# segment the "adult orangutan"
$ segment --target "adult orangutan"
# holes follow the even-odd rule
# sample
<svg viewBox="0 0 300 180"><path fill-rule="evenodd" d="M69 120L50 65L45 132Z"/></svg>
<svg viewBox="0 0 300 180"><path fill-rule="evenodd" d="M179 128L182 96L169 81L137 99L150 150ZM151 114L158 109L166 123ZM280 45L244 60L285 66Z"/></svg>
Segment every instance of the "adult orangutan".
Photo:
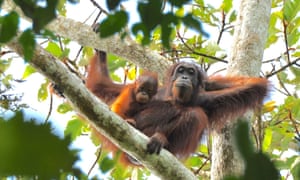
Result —
<svg viewBox="0 0 300 180"><path fill-rule="evenodd" d="M262 102L268 91L268 82L266 79L253 77L207 77L205 73L196 64L192 63L181 62L170 67L166 77L165 86L159 88L159 94L153 97L155 99L148 102L140 109L134 113L133 117L136 128L151 138L146 149L150 153L159 153L161 148L165 148L178 157L183 158L187 157L190 153L194 152L202 135L204 130L209 126L213 124L219 127L227 120L243 114L245 111L256 108L261 106ZM98 51L96 55L92 60L91 65L95 67L90 67L87 82L87 87L96 95L110 105L123 90L125 86L117 84L112 82L108 75L106 61L105 63ZM131 108L128 102L124 102L123 107L129 109Z"/></svg>
<svg viewBox="0 0 300 180"><path fill-rule="evenodd" d="M168 71L165 89L165 96L164 100L155 100L148 103L144 109L138 113L134 118L136 122L136 128L150 137L150 142L148 143L147 150L150 153L159 153L163 146L172 153L181 158L184 158L195 151L205 128L213 124L217 127L223 125L225 120L231 119L242 114L246 111L261 106L262 102L268 91L268 81L262 78L248 77L217 77L207 78L206 74L196 65L192 63L181 62L174 65ZM206 87L217 90L206 91Z"/></svg>

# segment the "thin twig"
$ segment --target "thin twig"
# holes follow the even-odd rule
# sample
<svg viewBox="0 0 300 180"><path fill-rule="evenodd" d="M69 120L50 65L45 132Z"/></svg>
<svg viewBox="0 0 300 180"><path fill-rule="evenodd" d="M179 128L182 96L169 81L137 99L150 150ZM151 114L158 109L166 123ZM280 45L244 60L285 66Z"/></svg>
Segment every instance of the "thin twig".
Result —
<svg viewBox="0 0 300 180"><path fill-rule="evenodd" d="M280 76L277 76L280 86L282 87L287 94L287 96L292 96L292 95L285 86L285 85L281 80L279 77Z"/></svg>
<svg viewBox="0 0 300 180"><path fill-rule="evenodd" d="M290 62L290 57L288 43L288 42L287 38L288 40L287 35L287 29L288 23L284 20L283 19L283 24L284 32L283 30L284 36L285 45L287 56L287 60L289 64Z"/></svg>
<svg viewBox="0 0 300 180"><path fill-rule="evenodd" d="M295 59L294 61L290 62L284 66L283 66L279 69L277 71L273 71L273 72L266 75L267 79L268 78L276 74L277 74L282 71L293 65L297 64L297 63L300 59L300 58Z"/></svg>
<svg viewBox="0 0 300 180"><path fill-rule="evenodd" d="M291 121L295 129L295 131L298 137L300 137L300 133L297 127L297 124L292 115L292 113L290 109L289 112L289 118Z"/></svg>
<svg viewBox="0 0 300 180"><path fill-rule="evenodd" d="M0 53L0 57L9 53L15 53L12 51L1 51Z"/></svg>
<svg viewBox="0 0 300 180"><path fill-rule="evenodd" d="M46 118L45 119L44 124L47 124L52 113L53 107L53 95L54 94L50 93L50 101L49 110Z"/></svg>
<svg viewBox="0 0 300 180"><path fill-rule="evenodd" d="M201 166L193 173L198 174L199 174L200 170L205 166L210 159L208 157Z"/></svg>
<svg viewBox="0 0 300 180"><path fill-rule="evenodd" d="M88 172L87 176L89 176L91 173L93 169L96 165L101 156L102 152L102 148L101 146L98 150L98 153L96 158Z"/></svg>
<svg viewBox="0 0 300 180"><path fill-rule="evenodd" d="M184 45L187 49L191 51L191 53L204 57L212 59L220 62L227 63L228 63L228 61L212 56L202 53L195 51L185 42L179 33L178 31L177 34L177 35L180 40Z"/></svg>
<svg viewBox="0 0 300 180"><path fill-rule="evenodd" d="M109 14L106 10L99 5L95 0L90 0L95 7L97 7L101 12L102 10L104 14L105 13L107 16Z"/></svg>
<svg viewBox="0 0 300 180"><path fill-rule="evenodd" d="M219 44L221 40L221 38L223 34L225 26L225 23L226 15L224 11L225 10L222 10L222 14L221 27L217 41L217 44Z"/></svg>

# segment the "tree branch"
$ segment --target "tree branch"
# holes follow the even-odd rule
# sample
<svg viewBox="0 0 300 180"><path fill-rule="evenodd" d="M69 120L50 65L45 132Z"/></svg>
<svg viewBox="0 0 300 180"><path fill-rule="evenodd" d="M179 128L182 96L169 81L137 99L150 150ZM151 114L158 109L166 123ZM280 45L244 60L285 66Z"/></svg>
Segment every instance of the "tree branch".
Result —
<svg viewBox="0 0 300 180"><path fill-rule="evenodd" d="M148 48L142 46L134 41L128 37L122 39L118 36L111 36L104 39L99 37L93 30L89 25L61 16L58 16L57 18L47 25L47 28L62 37L68 38L76 42L82 46L87 46L91 47L114 54L127 60L135 64L140 67L153 71L157 72L162 78L165 71L170 64L167 61L164 57L153 51ZM26 18L23 14L21 10L10 0L5 0L2 5L2 9L9 11L14 10L18 12L23 18L30 21L30 19Z"/></svg>
<svg viewBox="0 0 300 180"><path fill-rule="evenodd" d="M266 75L267 79L268 78L279 73L292 66L296 64L300 59L300 58L298 58L292 61L289 60L288 62L289 63L283 66L279 69L269 73L269 74Z"/></svg>

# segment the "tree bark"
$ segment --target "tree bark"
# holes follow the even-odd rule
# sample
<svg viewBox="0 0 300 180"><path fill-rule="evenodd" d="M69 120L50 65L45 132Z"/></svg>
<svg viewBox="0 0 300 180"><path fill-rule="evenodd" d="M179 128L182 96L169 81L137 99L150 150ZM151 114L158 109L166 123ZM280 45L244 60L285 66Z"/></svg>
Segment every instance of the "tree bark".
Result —
<svg viewBox="0 0 300 180"><path fill-rule="evenodd" d="M261 68L262 59L268 31L271 8L271 0L241 0L240 2L239 13L237 19L237 23L234 30L234 36L233 43L229 59L229 62L227 71L228 75L258 76ZM243 163L234 145L235 145L233 131L237 122L228 123L221 131L212 133L213 139L212 156L211 179L216 180L221 180L224 176L233 174L238 175L242 173L244 168Z"/></svg>

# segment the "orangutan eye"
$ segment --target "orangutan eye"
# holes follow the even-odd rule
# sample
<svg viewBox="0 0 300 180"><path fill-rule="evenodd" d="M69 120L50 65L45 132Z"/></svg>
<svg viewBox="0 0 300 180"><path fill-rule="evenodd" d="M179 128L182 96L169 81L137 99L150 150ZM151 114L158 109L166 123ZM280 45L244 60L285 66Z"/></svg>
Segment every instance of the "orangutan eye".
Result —
<svg viewBox="0 0 300 180"><path fill-rule="evenodd" d="M177 71L180 73L183 73L184 71L184 67L179 67Z"/></svg>
<svg viewBox="0 0 300 180"><path fill-rule="evenodd" d="M190 75L194 75L195 71L194 69L190 68L188 71Z"/></svg>

